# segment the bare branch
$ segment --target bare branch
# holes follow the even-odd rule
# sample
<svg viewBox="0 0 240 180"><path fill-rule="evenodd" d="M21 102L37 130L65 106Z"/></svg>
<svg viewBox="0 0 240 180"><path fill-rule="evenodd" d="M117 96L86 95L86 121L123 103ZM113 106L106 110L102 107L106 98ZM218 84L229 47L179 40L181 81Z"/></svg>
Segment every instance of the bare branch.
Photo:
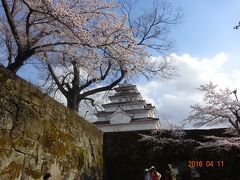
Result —
<svg viewBox="0 0 240 180"><path fill-rule="evenodd" d="M80 95L79 94L79 99L82 99L83 96L84 98L93 94L104 91L110 90L114 87L121 82L121 80L125 77L126 73L127 72L121 69L121 76L116 80L110 84L110 85L98 88L91 90L88 91L83 93Z"/></svg>
<svg viewBox="0 0 240 180"><path fill-rule="evenodd" d="M64 88L62 84L59 82L58 78L55 73L51 65L49 64L47 64L49 71L51 74L51 75L56 83L60 91L66 96L67 96L67 92Z"/></svg>

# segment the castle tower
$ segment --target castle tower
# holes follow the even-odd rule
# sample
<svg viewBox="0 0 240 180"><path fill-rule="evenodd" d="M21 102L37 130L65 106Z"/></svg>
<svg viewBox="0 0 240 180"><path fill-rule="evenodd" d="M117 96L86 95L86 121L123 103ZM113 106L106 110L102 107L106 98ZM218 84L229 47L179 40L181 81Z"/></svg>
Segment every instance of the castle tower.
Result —
<svg viewBox="0 0 240 180"><path fill-rule="evenodd" d="M130 83L125 82L119 85L115 90L115 94L108 97L111 102L103 105L104 111L99 111L95 114L99 120L93 123L100 129L105 132L126 131L142 130L153 129L159 129L160 127L159 119L155 117L156 113L155 107L150 104L146 103L137 89L136 85L128 84Z"/></svg>

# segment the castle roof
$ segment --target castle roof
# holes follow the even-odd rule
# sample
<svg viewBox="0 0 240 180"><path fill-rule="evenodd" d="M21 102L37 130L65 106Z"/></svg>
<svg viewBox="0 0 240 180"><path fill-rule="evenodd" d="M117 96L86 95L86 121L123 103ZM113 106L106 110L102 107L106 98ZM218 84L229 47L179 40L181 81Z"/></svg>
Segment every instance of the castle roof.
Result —
<svg viewBox="0 0 240 180"><path fill-rule="evenodd" d="M113 89L118 92L121 91L127 91L132 90L137 91L136 85L133 85L129 86L120 86Z"/></svg>
<svg viewBox="0 0 240 180"><path fill-rule="evenodd" d="M109 96L109 99L119 98L129 96L134 96L135 97L140 96L142 95L138 92L120 92L122 93L117 93L111 96Z"/></svg>
<svg viewBox="0 0 240 180"><path fill-rule="evenodd" d="M131 104L129 105L138 104L146 104L145 100L137 100L133 101L127 101L113 102L101 105L105 108L106 107L112 106L125 105Z"/></svg>
<svg viewBox="0 0 240 180"><path fill-rule="evenodd" d="M136 122L151 121L157 121L160 119L158 118L147 117L145 118L133 118L132 117L131 122ZM96 125L100 125L103 124L101 125L108 124L110 125L110 120L105 120L107 121L96 121L92 123Z"/></svg>
<svg viewBox="0 0 240 180"><path fill-rule="evenodd" d="M148 107L140 109L137 109L125 110L126 113L131 114L142 112L148 111L156 108L154 107L156 106L151 106L153 107ZM96 114L96 116L102 116L106 115L107 116L112 114L116 111L105 112L107 111L98 111Z"/></svg>

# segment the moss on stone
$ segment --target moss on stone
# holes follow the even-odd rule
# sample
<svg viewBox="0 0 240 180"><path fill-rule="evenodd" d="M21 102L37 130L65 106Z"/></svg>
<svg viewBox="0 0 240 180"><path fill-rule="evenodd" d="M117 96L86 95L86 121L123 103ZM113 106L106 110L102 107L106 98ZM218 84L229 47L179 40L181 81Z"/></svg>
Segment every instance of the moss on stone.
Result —
<svg viewBox="0 0 240 180"><path fill-rule="evenodd" d="M82 148L78 147L74 146L76 147L73 147L72 152L72 158L76 160L74 164L73 162L72 168L75 168L80 170L84 165L87 154L86 150Z"/></svg>
<svg viewBox="0 0 240 180"><path fill-rule="evenodd" d="M65 157L67 154L68 150L68 146L61 142L56 142L58 143L54 143L52 144L54 145L49 148L48 149L50 154L51 154L56 157Z"/></svg>
<svg viewBox="0 0 240 180"><path fill-rule="evenodd" d="M73 135L69 133L61 131L60 134L60 140L66 142L72 142L74 139Z"/></svg>
<svg viewBox="0 0 240 180"><path fill-rule="evenodd" d="M30 175L32 178L37 179L41 179L39 178L43 175L42 174L41 170L34 170L32 166L31 168L26 168L25 172L26 170L26 174Z"/></svg>
<svg viewBox="0 0 240 180"><path fill-rule="evenodd" d="M7 179L13 179L11 180L15 179L20 176L21 168L21 164L18 163L14 161L12 161L9 165L2 169L2 170L0 174L2 175L6 175L5 176L9 178Z"/></svg>
<svg viewBox="0 0 240 180"><path fill-rule="evenodd" d="M29 139L14 139L12 142L16 148L21 147L29 148L33 148L34 146L34 141L33 141Z"/></svg>
<svg viewBox="0 0 240 180"><path fill-rule="evenodd" d="M9 139L6 137L1 135L0 138L0 147L2 148L6 148L9 144Z"/></svg>

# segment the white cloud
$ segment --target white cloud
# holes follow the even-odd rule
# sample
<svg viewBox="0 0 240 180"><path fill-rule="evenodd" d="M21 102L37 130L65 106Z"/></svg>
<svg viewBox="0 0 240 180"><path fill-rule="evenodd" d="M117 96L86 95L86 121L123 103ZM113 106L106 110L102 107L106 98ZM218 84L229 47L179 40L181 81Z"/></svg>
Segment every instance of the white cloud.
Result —
<svg viewBox="0 0 240 180"><path fill-rule="evenodd" d="M142 95L147 101L152 103L156 106L157 110L160 120L165 120L166 117L171 119L171 121L178 122L182 120L187 117L187 114L191 111L190 106L191 105L201 101L201 95L197 88L202 84L211 81L216 84L221 88L225 88L227 87L233 89L240 87L240 70L236 69L232 70L229 74L224 71L225 64L230 63L229 57L223 52L221 52L215 56L211 58L200 58L194 57L189 54L184 54L180 56L173 54L170 56L175 60L178 71L179 77L172 79L166 81L158 78L143 84L139 83L138 88L142 94Z"/></svg>

